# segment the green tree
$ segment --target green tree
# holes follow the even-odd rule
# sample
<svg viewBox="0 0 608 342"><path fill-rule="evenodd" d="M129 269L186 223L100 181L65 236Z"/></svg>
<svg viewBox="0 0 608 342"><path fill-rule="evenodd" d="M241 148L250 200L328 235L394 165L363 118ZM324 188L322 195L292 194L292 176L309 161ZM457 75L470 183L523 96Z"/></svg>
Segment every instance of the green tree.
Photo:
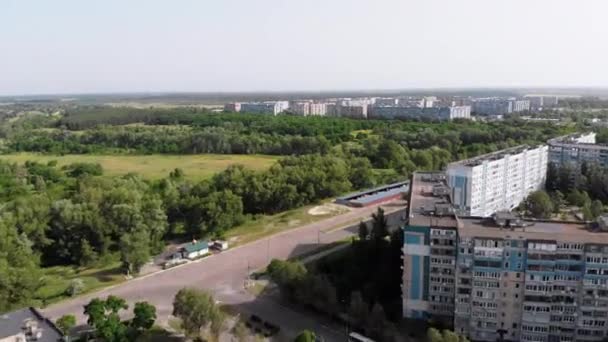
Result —
<svg viewBox="0 0 608 342"><path fill-rule="evenodd" d="M363 241L367 240L369 236L369 232L367 224L365 222L361 221L359 225L358 232L359 239Z"/></svg>
<svg viewBox="0 0 608 342"><path fill-rule="evenodd" d="M594 216L592 211L591 206L589 203L585 203L581 209L582 214L585 221L590 221L594 220Z"/></svg>
<svg viewBox="0 0 608 342"><path fill-rule="evenodd" d="M362 327L365 320L369 313L369 310L367 305L364 301L360 292L356 291L351 294L350 302L348 312L350 318L350 322L352 326L357 327Z"/></svg>
<svg viewBox="0 0 608 342"><path fill-rule="evenodd" d="M550 193L551 201L552 201L554 210L552 211L555 213L559 213L560 209L565 203L565 197L561 191L557 190L555 191Z"/></svg>
<svg viewBox="0 0 608 342"><path fill-rule="evenodd" d="M240 319L234 326L232 330L233 335L235 336L238 342L246 342L247 340L247 336L249 335L249 331L245 324L244 324Z"/></svg>
<svg viewBox="0 0 608 342"><path fill-rule="evenodd" d="M125 234L120 240L120 250L121 260L123 263L124 267L128 274L137 274L145 263L149 261L151 256L150 249L149 234L142 229L141 229L134 232Z"/></svg>
<svg viewBox="0 0 608 342"><path fill-rule="evenodd" d="M114 296L108 296L105 301L95 297L84 307L84 312L88 317L87 323L94 328L97 336L102 340L108 342L125 342L129 340L128 332L128 327L120 318L120 311L129 308L124 299Z"/></svg>
<svg viewBox="0 0 608 342"><path fill-rule="evenodd" d="M548 194L544 191L540 190L532 193L528 197L525 204L527 210L533 217L538 218L549 218L554 210L553 203L551 199Z"/></svg>
<svg viewBox="0 0 608 342"><path fill-rule="evenodd" d="M372 227L371 236L374 240L378 241L383 239L389 234L388 229L388 222L383 209L379 207L377 210L377 212L372 214Z"/></svg>
<svg viewBox="0 0 608 342"><path fill-rule="evenodd" d="M594 200L591 204L590 209L593 219L598 219L596 218L603 214L604 207L603 206L602 202L598 200Z"/></svg>
<svg viewBox="0 0 608 342"><path fill-rule="evenodd" d="M442 334L437 329L433 328L429 328L427 331L427 342L444 342L444 340Z"/></svg>
<svg viewBox="0 0 608 342"><path fill-rule="evenodd" d="M98 255L97 254L91 245L88 240L83 238L80 243L81 247L79 264L82 266L90 266L95 263L98 259Z"/></svg>
<svg viewBox="0 0 608 342"><path fill-rule="evenodd" d="M28 304L39 286L40 274L37 255L33 252L31 243L27 237L17 231L14 219L11 214L0 215L0 312L8 311L19 306L24 306Z"/></svg>
<svg viewBox="0 0 608 342"><path fill-rule="evenodd" d="M153 326L156 319L156 308L152 305L147 302L139 302L135 304L133 311L134 317L131 322L131 326L137 330L142 331L149 330Z"/></svg>
<svg viewBox="0 0 608 342"><path fill-rule="evenodd" d="M65 315L61 317L56 321L56 323L57 327L61 330L62 334L66 337L68 337L72 328L75 327L76 323L76 319L74 315Z"/></svg>
<svg viewBox="0 0 608 342"><path fill-rule="evenodd" d="M173 315L181 319L183 327L187 337L194 338L199 336L202 328L211 325L216 327L220 326L225 318L216 304L213 298L208 292L191 288L183 288L176 295L173 302Z"/></svg>
<svg viewBox="0 0 608 342"><path fill-rule="evenodd" d="M313 331L307 330L303 330L305 331L300 332L294 341L297 342L315 342L316 340L316 336Z"/></svg>

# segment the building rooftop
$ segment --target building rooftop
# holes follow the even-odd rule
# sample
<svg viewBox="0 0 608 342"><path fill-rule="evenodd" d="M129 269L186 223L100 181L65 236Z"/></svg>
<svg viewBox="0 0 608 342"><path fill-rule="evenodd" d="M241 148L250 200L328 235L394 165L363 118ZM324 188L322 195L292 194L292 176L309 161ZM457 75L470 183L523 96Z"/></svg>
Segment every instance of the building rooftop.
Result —
<svg viewBox="0 0 608 342"><path fill-rule="evenodd" d="M508 155L518 154L523 152L527 150L532 150L541 146L518 145L520 146L513 147L495 152L490 153L482 155L472 158L451 163L447 166L454 166L458 165L469 166L476 166L481 164L485 161L489 161L498 160L503 158Z"/></svg>
<svg viewBox="0 0 608 342"><path fill-rule="evenodd" d="M208 248L208 242L206 241L201 241L197 242L193 242L188 244L184 246L184 248L188 253L197 252Z"/></svg>
<svg viewBox="0 0 608 342"><path fill-rule="evenodd" d="M448 195L433 195L433 189L437 189L437 186L445 186L445 174L441 172L415 172L412 178L409 205L410 206L409 221L410 225L442 227L457 227L456 217L451 209L451 201Z"/></svg>
<svg viewBox="0 0 608 342"><path fill-rule="evenodd" d="M12 341L11 337L18 336L25 336L28 341L33 340L40 342L56 342L62 340L62 335L55 325L34 308L27 308L0 315L0 340L6 339Z"/></svg>
<svg viewBox="0 0 608 342"><path fill-rule="evenodd" d="M464 217L458 218L459 224L458 230L460 236L479 237L491 237L532 239L543 240L557 240L565 242L597 243L602 244L608 244L608 234L598 229L591 229L588 224L562 221L547 221L522 219L523 227L506 228L502 228L496 225L491 218L480 218Z"/></svg>
<svg viewBox="0 0 608 342"><path fill-rule="evenodd" d="M433 194L433 190L445 185L445 174L441 172L415 172L412 178L409 207L409 226L444 227L457 228L459 236L472 237L505 238L536 240L556 240L570 242L608 244L608 235L607 228L602 229L602 221L597 225L579 222L539 220L521 218L512 212L497 212L494 218L466 217L457 216L453 210L450 197L442 192ZM608 215L605 219L608 228Z"/></svg>

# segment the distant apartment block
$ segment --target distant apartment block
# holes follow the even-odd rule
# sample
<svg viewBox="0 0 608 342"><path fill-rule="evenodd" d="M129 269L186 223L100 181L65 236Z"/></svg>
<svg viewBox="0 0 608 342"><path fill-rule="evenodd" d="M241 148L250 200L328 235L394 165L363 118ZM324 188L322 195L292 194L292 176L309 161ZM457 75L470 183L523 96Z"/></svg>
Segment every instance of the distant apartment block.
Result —
<svg viewBox="0 0 608 342"><path fill-rule="evenodd" d="M504 150L470 159L449 164L447 168L447 177L455 210L462 215L471 216L487 217L499 211L511 210L518 206L529 194L543 188L546 177L548 154L548 147L544 145L536 147L521 146Z"/></svg>
<svg viewBox="0 0 608 342"><path fill-rule="evenodd" d="M368 105L362 104L355 104L353 105L343 105L337 107L338 115L342 117L357 118L368 118Z"/></svg>
<svg viewBox="0 0 608 342"><path fill-rule="evenodd" d="M398 104L398 99L394 98L376 98L374 102L374 105L377 106L394 106Z"/></svg>
<svg viewBox="0 0 608 342"><path fill-rule="evenodd" d="M304 116L308 116L310 113L310 102L293 102L290 106L290 111L294 114Z"/></svg>
<svg viewBox="0 0 608 342"><path fill-rule="evenodd" d="M513 113L514 112L523 112L530 111L530 101L528 100L512 100Z"/></svg>
<svg viewBox="0 0 608 342"><path fill-rule="evenodd" d="M506 212L500 212L490 218L465 217L454 212L449 192L443 191L447 185L441 173L414 173L411 184L408 221L404 228L402 288L403 316L408 318L432 320L453 326L455 332L467 336L473 341L523 341L527 342L578 341L604 341L608 333L608 245L607 218L603 217L595 224L542 221L528 221Z"/></svg>
<svg viewBox="0 0 608 342"><path fill-rule="evenodd" d="M596 144L596 133L586 133L584 134L576 134L555 138L548 141L549 149L549 162L559 165L566 164L570 164L576 166L580 166L585 162L592 163L596 163L603 167L608 167L608 146L604 145Z"/></svg>
<svg viewBox="0 0 608 342"><path fill-rule="evenodd" d="M322 116L326 115L326 111L327 111L325 103L310 103L309 110L309 115L318 116Z"/></svg>
<svg viewBox="0 0 608 342"><path fill-rule="evenodd" d="M242 103L240 111L246 113L267 114L271 114L276 115L283 112L289 108L289 101L268 101L266 102L258 102Z"/></svg>
<svg viewBox="0 0 608 342"><path fill-rule="evenodd" d="M236 102L234 103L228 103L224 105L224 111L229 112L240 112L241 108L241 103Z"/></svg>
<svg viewBox="0 0 608 342"><path fill-rule="evenodd" d="M466 119L470 119L471 110L470 106L435 107L430 108L418 107L386 106L372 106L371 108L370 117L376 118L397 119L418 119L441 120Z"/></svg>
<svg viewBox="0 0 608 342"><path fill-rule="evenodd" d="M525 95L524 98L530 101L530 105L533 110L537 110L555 107L559 104L559 96L555 95Z"/></svg>
<svg viewBox="0 0 608 342"><path fill-rule="evenodd" d="M472 105L473 106L472 111L478 115L503 115L518 112L530 111L530 100L519 100L511 98L510 99L500 98L479 98L473 100Z"/></svg>

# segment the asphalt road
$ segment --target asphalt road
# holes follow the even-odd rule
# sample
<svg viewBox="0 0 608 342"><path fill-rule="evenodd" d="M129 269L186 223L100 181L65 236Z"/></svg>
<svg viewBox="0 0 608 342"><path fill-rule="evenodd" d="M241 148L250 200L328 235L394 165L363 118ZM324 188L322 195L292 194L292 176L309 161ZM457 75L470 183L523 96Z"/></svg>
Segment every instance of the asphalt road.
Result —
<svg viewBox="0 0 608 342"><path fill-rule="evenodd" d="M254 313L267 320L279 325L286 334L292 336L304 329L314 329L324 336L326 341L344 341L344 332L324 326L317 318L302 314L285 307L270 299L256 298L243 288L249 272L266 266L271 259L276 258L285 259L309 252L324 244L340 240L357 234L357 224L341 229L326 230L327 228L351 223L358 219L368 219L378 206L354 209L347 213L293 229L225 251L221 253L180 266L134 279L110 288L53 305L43 310L47 316L54 320L66 314L75 314L79 323L84 323L83 307L93 298L115 295L126 299L130 306L139 301L147 301L156 306L159 324L166 323L172 311L173 296L183 287L194 287L206 289L212 292L217 300L223 303L233 305L246 314ZM403 214L403 205L397 205L397 201L381 204L388 216L390 225L394 226L399 225Z"/></svg>

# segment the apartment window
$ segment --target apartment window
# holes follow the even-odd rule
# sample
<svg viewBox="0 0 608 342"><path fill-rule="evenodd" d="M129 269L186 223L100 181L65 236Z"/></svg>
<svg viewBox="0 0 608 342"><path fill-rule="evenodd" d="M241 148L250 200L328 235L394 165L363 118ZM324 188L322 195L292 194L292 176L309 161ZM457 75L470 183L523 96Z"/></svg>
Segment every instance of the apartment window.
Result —
<svg viewBox="0 0 608 342"><path fill-rule="evenodd" d="M520 287L520 284L518 283L516 283L515 287L518 288Z"/></svg>
<svg viewBox="0 0 608 342"><path fill-rule="evenodd" d="M518 273L520 272L516 273L516 278L520 278L520 273Z"/></svg>

